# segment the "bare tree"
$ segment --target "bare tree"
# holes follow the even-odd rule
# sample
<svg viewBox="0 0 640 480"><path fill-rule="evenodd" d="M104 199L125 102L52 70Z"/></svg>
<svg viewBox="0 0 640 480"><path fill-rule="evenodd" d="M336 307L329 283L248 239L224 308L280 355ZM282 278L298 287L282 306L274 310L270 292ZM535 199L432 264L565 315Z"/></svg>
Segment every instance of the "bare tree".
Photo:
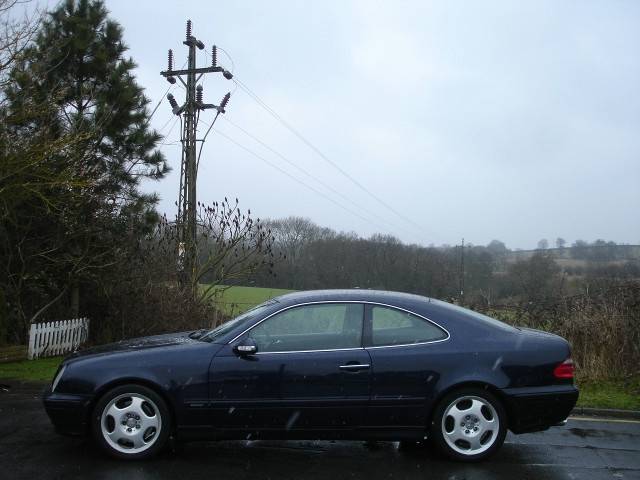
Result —
<svg viewBox="0 0 640 480"><path fill-rule="evenodd" d="M229 285L245 279L261 269L271 273L275 265L282 257L273 250L274 239L270 230L264 227L259 219L252 219L250 210L243 212L239 207L238 200L233 204L226 198L222 203L215 202L209 206L198 203L197 217L198 229L198 247L199 257L194 277L194 284L187 287L199 293L199 300L204 301L217 289L222 285ZM168 222L165 216L159 224L154 235L151 239L151 248L160 250L165 265L164 276L166 281L176 281L182 267L180 260L182 247L178 242L178 226L176 222Z"/></svg>
<svg viewBox="0 0 640 480"><path fill-rule="evenodd" d="M301 276L304 272L302 266L301 258L306 247L314 241L319 239L327 234L326 229L323 229L307 218L296 216L291 216L286 218L275 220L270 220L265 222L266 227L270 229L274 238L275 246L283 258L283 262L286 269L285 273L287 277L287 286L293 288L301 288L302 284Z"/></svg>
<svg viewBox="0 0 640 480"><path fill-rule="evenodd" d="M195 282L200 283L206 278L210 283L202 292L202 298L206 298L214 286L231 283L245 279L260 269L272 272L276 262L281 259L273 251L274 239L270 231L262 225L259 218L254 220L249 209L245 214L240 210L238 199L232 205L226 197L223 203L215 202L212 206L199 205L197 219L201 231L198 248L202 255L195 276Z"/></svg>

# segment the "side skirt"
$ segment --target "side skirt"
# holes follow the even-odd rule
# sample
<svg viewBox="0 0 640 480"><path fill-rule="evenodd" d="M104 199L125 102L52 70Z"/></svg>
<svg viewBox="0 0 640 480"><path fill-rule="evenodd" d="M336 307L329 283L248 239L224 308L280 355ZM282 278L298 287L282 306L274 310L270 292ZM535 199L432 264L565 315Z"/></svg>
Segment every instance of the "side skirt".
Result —
<svg viewBox="0 0 640 480"><path fill-rule="evenodd" d="M245 429L218 429L206 426L200 427L177 427L177 437L183 441L214 440L369 440L392 441L417 441L425 439L426 431L424 427L407 426L385 427L367 427L339 430L333 429L293 430L279 429L263 429L259 430Z"/></svg>

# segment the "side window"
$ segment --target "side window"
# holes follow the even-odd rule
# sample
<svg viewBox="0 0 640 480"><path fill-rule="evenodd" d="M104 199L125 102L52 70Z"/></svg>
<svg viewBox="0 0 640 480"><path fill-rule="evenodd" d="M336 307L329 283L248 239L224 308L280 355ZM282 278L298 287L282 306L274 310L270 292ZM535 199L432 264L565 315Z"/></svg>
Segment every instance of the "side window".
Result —
<svg viewBox="0 0 640 480"><path fill-rule="evenodd" d="M363 312L364 308L363 304L349 304L332 303L328 304L307 305L292 308L271 317L250 330L249 335L256 343L258 347L258 352L277 352L355 348L361 347Z"/></svg>
<svg viewBox="0 0 640 480"><path fill-rule="evenodd" d="M372 346L382 346L401 345L419 343L440 340L447 337L447 333L437 326L421 318L407 312L391 308L378 306L372 306Z"/></svg>

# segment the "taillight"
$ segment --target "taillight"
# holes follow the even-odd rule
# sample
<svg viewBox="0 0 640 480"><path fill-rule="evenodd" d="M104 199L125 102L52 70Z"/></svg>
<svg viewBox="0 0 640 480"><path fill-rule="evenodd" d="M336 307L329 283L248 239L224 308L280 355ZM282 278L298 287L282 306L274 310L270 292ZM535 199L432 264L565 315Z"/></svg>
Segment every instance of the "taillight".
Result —
<svg viewBox="0 0 640 480"><path fill-rule="evenodd" d="M564 361L555 367L553 373L555 378L560 379L572 379L574 376L574 365L572 360L573 359L569 358Z"/></svg>

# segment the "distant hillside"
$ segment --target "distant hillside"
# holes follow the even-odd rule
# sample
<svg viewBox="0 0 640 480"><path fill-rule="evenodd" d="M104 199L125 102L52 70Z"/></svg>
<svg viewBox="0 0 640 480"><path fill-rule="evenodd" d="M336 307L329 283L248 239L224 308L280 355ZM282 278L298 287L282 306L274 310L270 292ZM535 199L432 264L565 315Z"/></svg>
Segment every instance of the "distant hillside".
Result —
<svg viewBox="0 0 640 480"><path fill-rule="evenodd" d="M565 271L571 272L579 271L589 266L600 265L600 266L609 265L640 264L640 245L590 245L588 246L558 248L512 251L508 252L504 254L501 271L504 270L509 264L528 259L537 252L544 252L551 255L555 258L558 265Z"/></svg>
<svg viewBox="0 0 640 480"><path fill-rule="evenodd" d="M507 252L504 257L507 262L513 262L527 259L537 252L544 252L552 255L559 260L576 260L609 261L613 262L618 261L640 260L640 245L604 245L600 246L588 245L590 246L577 247L551 248L542 250L538 249L528 250L516 250Z"/></svg>

